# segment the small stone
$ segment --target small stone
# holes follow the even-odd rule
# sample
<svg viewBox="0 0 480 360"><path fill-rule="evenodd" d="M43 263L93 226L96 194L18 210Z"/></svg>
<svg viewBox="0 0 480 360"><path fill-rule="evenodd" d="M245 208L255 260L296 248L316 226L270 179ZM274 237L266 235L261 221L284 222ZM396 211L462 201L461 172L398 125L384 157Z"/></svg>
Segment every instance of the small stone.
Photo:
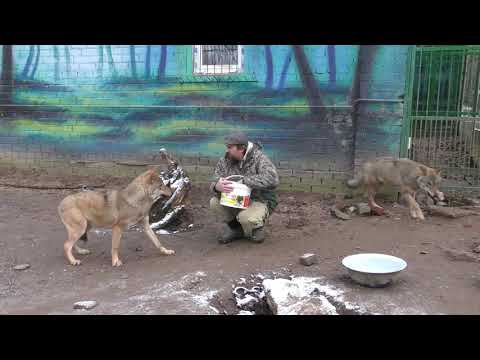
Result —
<svg viewBox="0 0 480 360"><path fill-rule="evenodd" d="M472 228L472 224L464 224L464 227L467 228Z"/></svg>
<svg viewBox="0 0 480 360"><path fill-rule="evenodd" d="M348 208L348 212L351 214L353 214L355 212L356 208L353 206L352 206Z"/></svg>
<svg viewBox="0 0 480 360"><path fill-rule="evenodd" d="M30 264L19 264L21 265L16 265L14 268L14 270L19 270L17 271L25 270L29 268L30 268Z"/></svg>
<svg viewBox="0 0 480 360"><path fill-rule="evenodd" d="M466 204L469 205L476 206L480 206L480 201L479 199L471 198L466 198L465 201Z"/></svg>
<svg viewBox="0 0 480 360"><path fill-rule="evenodd" d="M286 228L291 229L297 229L305 226L306 224L307 226L307 222L305 218L294 217L290 217L287 222L286 227Z"/></svg>
<svg viewBox="0 0 480 360"><path fill-rule="evenodd" d="M135 248L135 251L139 252L144 250L143 249L141 246L139 246Z"/></svg>
<svg viewBox="0 0 480 360"><path fill-rule="evenodd" d="M74 309L89 310L97 306L98 305L97 301L78 301L80 302L76 302L73 307Z"/></svg>
<svg viewBox="0 0 480 360"><path fill-rule="evenodd" d="M128 279L129 277L129 275L127 274L123 274L119 277L122 279Z"/></svg>
<svg viewBox="0 0 480 360"><path fill-rule="evenodd" d="M441 201L439 203L438 201L436 205L441 206L447 206L449 205L445 202Z"/></svg>
<svg viewBox="0 0 480 360"><path fill-rule="evenodd" d="M420 254L424 254L424 255L429 253L425 251L420 251Z"/></svg>
<svg viewBox="0 0 480 360"><path fill-rule="evenodd" d="M370 206L366 203L361 203L357 204L357 210L358 208L359 215L369 215L371 214L371 210Z"/></svg>
<svg viewBox="0 0 480 360"><path fill-rule="evenodd" d="M474 253L480 253L480 245L479 245L472 250Z"/></svg>
<svg viewBox="0 0 480 360"><path fill-rule="evenodd" d="M317 263L317 258L315 254L304 254L304 255L300 257L300 263L305 266L310 266L316 263Z"/></svg>
<svg viewBox="0 0 480 360"><path fill-rule="evenodd" d="M478 261L476 257L464 251L460 251L452 249L444 249L445 253L451 261L461 261L474 262Z"/></svg>

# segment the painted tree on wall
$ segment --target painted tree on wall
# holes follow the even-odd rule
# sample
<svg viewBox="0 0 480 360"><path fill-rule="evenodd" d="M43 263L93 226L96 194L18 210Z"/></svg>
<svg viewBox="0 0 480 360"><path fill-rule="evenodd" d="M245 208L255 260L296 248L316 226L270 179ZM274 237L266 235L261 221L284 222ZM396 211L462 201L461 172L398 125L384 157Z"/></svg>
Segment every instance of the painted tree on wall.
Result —
<svg viewBox="0 0 480 360"><path fill-rule="evenodd" d="M33 59L35 47L34 45L30 45L29 48L29 53L25 64L23 70L21 74L21 78L23 79L27 79L28 77L28 75Z"/></svg>
<svg viewBox="0 0 480 360"><path fill-rule="evenodd" d="M37 51L36 52L36 56L32 71L29 78L33 80L38 67L40 55L40 47L38 44L36 47Z"/></svg>
<svg viewBox="0 0 480 360"><path fill-rule="evenodd" d="M166 70L167 50L167 45L161 45L161 51L157 77L159 80L165 77Z"/></svg>
<svg viewBox="0 0 480 360"><path fill-rule="evenodd" d="M112 53L111 45L105 45L105 48L108 59L108 63L110 72L112 77L117 77L117 73Z"/></svg>
<svg viewBox="0 0 480 360"><path fill-rule="evenodd" d="M102 79L103 77L103 66L104 62L103 53L103 45L98 45L97 49L98 53L97 73L97 75L98 79Z"/></svg>
<svg viewBox="0 0 480 360"><path fill-rule="evenodd" d="M145 78L148 79L150 78L150 67L151 49L151 45L147 45L146 49L145 64Z"/></svg>
<svg viewBox="0 0 480 360"><path fill-rule="evenodd" d="M328 67L329 75L329 86L334 87L336 84L336 68L335 49L335 45L328 45L327 48Z"/></svg>
<svg viewBox="0 0 480 360"><path fill-rule="evenodd" d="M29 49L29 53L25 64L21 74L20 78L25 80L28 79L33 79L34 76L38 65L40 53L40 46L38 45L30 45ZM34 59L35 56L35 61ZM31 69L31 74L30 72Z"/></svg>
<svg viewBox="0 0 480 360"><path fill-rule="evenodd" d="M59 73L60 63L60 57L58 47L59 46L55 45L53 47L54 61L55 59L54 68L54 81L57 82L58 82L60 77Z"/></svg>
<svg viewBox="0 0 480 360"><path fill-rule="evenodd" d="M132 75L132 76L135 80L137 77L136 65L135 50L135 45L131 45L129 46L130 52L130 63Z"/></svg>
<svg viewBox="0 0 480 360"><path fill-rule="evenodd" d="M278 89L280 90L284 88L288 72L289 67L292 59L292 50L290 50L287 54L285 58L284 63L282 67L281 73L277 88Z"/></svg>
<svg viewBox="0 0 480 360"><path fill-rule="evenodd" d="M71 69L71 60L70 49L70 45L65 45L64 48L65 57L66 69L66 75L68 79L70 79Z"/></svg>
<svg viewBox="0 0 480 360"><path fill-rule="evenodd" d="M361 73L372 74L372 66L378 49L378 45L359 45L358 50L357 61L357 65L355 70L354 79L352 84L351 95L351 101L353 101L360 97L360 81Z"/></svg>
<svg viewBox="0 0 480 360"><path fill-rule="evenodd" d="M317 83L312 71L303 45L291 45L300 76L302 84L304 88L306 95L310 108L310 112L314 115L316 119L321 120L324 116L324 111L322 107L321 109L322 103L321 94Z"/></svg>
<svg viewBox="0 0 480 360"><path fill-rule="evenodd" d="M13 54L13 45L3 45L2 50L2 65L0 83L1 86L0 91L0 104L11 104L12 102L14 79Z"/></svg>
<svg viewBox="0 0 480 360"><path fill-rule="evenodd" d="M270 89L272 88L273 84L273 63L271 45L265 45L265 53L266 69L266 73L265 88Z"/></svg>

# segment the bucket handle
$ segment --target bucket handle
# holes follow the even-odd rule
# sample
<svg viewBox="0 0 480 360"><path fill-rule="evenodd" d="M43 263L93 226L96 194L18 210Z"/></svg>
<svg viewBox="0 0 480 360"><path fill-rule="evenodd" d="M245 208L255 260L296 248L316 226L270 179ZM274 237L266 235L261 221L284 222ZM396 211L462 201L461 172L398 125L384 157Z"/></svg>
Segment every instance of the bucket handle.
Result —
<svg viewBox="0 0 480 360"><path fill-rule="evenodd" d="M229 176L224 179L229 180L232 178L237 178L242 179L245 177L241 175L232 175L230 176Z"/></svg>

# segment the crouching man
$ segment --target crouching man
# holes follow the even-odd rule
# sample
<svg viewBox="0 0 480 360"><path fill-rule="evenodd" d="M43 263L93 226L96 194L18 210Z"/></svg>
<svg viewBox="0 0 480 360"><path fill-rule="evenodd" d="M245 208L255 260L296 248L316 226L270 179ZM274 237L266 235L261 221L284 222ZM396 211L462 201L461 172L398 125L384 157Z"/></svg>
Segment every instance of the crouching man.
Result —
<svg viewBox="0 0 480 360"><path fill-rule="evenodd" d="M225 137L226 152L215 167L214 181L209 189L217 195L210 200L210 207L227 225L227 230L219 239L220 243L225 244L241 238L246 238L253 242L260 243L264 241L265 235L264 226L266 221L277 205L277 199L274 189L279 185L279 178L276 168L270 160L261 150L261 146L255 143L250 142L244 133L235 133ZM220 192L228 193L233 190L232 183L225 178L234 175L243 175L241 182L252 189L250 206L246 209L237 209L220 205Z"/></svg>

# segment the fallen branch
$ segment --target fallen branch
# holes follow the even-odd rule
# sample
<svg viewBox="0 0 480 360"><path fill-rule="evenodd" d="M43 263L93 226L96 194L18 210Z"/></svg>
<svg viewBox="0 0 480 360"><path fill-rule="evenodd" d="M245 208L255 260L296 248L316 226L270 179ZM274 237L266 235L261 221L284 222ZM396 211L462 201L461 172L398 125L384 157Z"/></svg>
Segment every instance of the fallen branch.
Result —
<svg viewBox="0 0 480 360"><path fill-rule="evenodd" d="M461 209L462 208L444 207L431 205L426 209L431 213L429 214L443 216L449 218L458 218L466 216L475 215L480 215L478 212L469 210Z"/></svg>
<svg viewBox="0 0 480 360"><path fill-rule="evenodd" d="M81 189L85 189L85 185L73 186L44 186L28 185L12 184L4 183L0 183L0 186L10 187L17 188L23 188L41 190L70 190ZM103 188L107 185L105 184L101 184L103 185L96 185L88 186L88 188Z"/></svg>
<svg viewBox="0 0 480 360"><path fill-rule="evenodd" d="M174 208L165 215L160 221L153 223L150 224L151 229L155 231L156 230L163 228L170 223L173 219L177 217L177 215L185 209L185 205L181 205L181 206Z"/></svg>
<svg viewBox="0 0 480 360"><path fill-rule="evenodd" d="M351 220L351 218L350 216L339 209L335 205L331 207L330 212L331 210L331 215L338 218L342 220Z"/></svg>

